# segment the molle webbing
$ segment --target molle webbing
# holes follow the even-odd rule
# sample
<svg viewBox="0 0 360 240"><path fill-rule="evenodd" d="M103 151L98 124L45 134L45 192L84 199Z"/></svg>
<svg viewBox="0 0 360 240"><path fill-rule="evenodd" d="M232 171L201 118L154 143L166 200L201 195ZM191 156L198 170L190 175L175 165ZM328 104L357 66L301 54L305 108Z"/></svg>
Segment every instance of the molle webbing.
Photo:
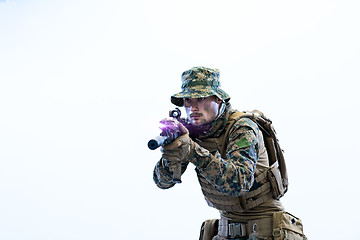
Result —
<svg viewBox="0 0 360 240"><path fill-rule="evenodd" d="M255 181L259 184L258 188L251 190L243 196L232 196L221 193L210 183L202 176L198 173L198 178L204 195L209 205L219 210L238 212L240 213L248 210L260 205L265 202L271 199L278 199L283 196L287 189L287 176L285 162L273 128L272 129L271 121L267 119L259 112L243 113L245 112L235 112L230 117L223 134L218 138L209 138L202 142L197 142L210 151L216 150L220 152L223 158L225 158L226 142L226 137L234 123L241 117L247 117L253 120L259 127L263 134L266 150L268 153L268 159L270 167L266 167L257 165L255 173ZM264 125L269 123L269 125Z"/></svg>
<svg viewBox="0 0 360 240"><path fill-rule="evenodd" d="M232 196L224 194L216 190L216 188L211 184L203 177L199 173L198 176L202 191L209 205L219 210L228 211L238 212L240 213L258 206L267 201L274 198L272 191L272 185L268 178L270 170L262 173L255 177L255 182L263 182L260 187L254 190L250 191L246 194L242 196ZM276 168L275 164L272 168Z"/></svg>

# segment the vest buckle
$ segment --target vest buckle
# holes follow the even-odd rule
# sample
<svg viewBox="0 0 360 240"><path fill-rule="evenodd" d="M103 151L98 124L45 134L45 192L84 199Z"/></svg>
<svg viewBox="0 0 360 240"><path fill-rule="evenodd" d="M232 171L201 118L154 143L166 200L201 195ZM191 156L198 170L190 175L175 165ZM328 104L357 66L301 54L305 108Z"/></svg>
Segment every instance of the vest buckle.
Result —
<svg viewBox="0 0 360 240"><path fill-rule="evenodd" d="M245 224L239 223L229 223L228 226L228 231L229 237L233 238L240 237L245 237L246 235L246 228Z"/></svg>

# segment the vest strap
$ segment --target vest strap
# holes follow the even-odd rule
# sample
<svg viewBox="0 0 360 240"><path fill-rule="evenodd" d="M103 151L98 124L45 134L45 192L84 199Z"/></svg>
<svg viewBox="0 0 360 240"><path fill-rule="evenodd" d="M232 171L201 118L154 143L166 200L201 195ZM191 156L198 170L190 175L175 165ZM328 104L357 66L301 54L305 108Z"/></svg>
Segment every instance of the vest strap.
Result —
<svg viewBox="0 0 360 240"><path fill-rule="evenodd" d="M257 233L262 236L269 237L273 236L272 235L273 229L272 218L270 217L266 217L260 219L250 220L247 222L243 223L230 221L226 219L222 218L219 221L218 232L218 236L226 238L235 238L246 237L246 238L253 233Z"/></svg>

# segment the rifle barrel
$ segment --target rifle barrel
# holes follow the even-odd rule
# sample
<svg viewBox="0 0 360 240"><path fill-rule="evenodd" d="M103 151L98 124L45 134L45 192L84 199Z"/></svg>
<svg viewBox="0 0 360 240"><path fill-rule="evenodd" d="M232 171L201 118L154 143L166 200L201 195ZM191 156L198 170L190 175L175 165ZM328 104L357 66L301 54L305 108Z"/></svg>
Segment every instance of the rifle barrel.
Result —
<svg viewBox="0 0 360 240"><path fill-rule="evenodd" d="M152 150L154 150L161 146L168 137L166 136L157 136L153 138L154 139L149 140L148 144L148 148Z"/></svg>

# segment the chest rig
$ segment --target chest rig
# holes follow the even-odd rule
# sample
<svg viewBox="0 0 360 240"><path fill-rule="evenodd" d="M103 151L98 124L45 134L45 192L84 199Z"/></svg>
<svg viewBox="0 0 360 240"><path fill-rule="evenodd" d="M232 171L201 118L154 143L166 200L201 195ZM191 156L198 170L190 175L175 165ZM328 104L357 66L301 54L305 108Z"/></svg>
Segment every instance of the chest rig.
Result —
<svg viewBox="0 0 360 240"><path fill-rule="evenodd" d="M197 171L198 180L208 205L222 211L236 212L241 213L254 208L271 199L279 199L284 195L288 187L288 180L285 162L282 151L279 145L271 120L267 119L261 112L255 110L251 112L234 112L229 118L225 128L220 136L216 138L207 138L195 140L199 145L207 149L211 152L217 151L221 154L222 158L226 160L227 137L232 127L237 120L244 117L249 118L256 123L263 136L263 143L260 137L259 158L256 166L255 177L255 181L254 185L249 192L241 196L232 196L221 193ZM256 133L259 130L253 129Z"/></svg>

